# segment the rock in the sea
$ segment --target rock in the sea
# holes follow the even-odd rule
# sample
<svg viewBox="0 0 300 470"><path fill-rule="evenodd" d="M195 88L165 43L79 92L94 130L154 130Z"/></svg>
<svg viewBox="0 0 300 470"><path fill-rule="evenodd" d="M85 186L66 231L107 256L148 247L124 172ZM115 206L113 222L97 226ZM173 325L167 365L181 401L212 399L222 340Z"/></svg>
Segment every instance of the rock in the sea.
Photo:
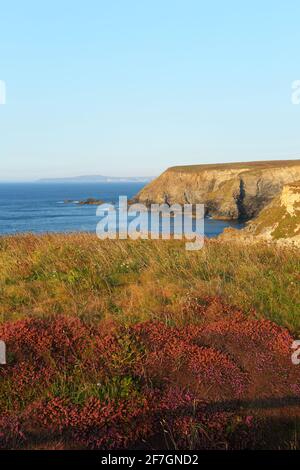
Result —
<svg viewBox="0 0 300 470"><path fill-rule="evenodd" d="M88 199L81 201L79 201L79 204L82 205L100 205L104 203L104 201L102 200L100 200L92 198L88 198Z"/></svg>
<svg viewBox="0 0 300 470"><path fill-rule="evenodd" d="M69 200L65 200L64 203L67 204L74 203L72 204L87 205L100 205L104 203L104 202L105 201L92 198L87 198L89 199L79 201Z"/></svg>

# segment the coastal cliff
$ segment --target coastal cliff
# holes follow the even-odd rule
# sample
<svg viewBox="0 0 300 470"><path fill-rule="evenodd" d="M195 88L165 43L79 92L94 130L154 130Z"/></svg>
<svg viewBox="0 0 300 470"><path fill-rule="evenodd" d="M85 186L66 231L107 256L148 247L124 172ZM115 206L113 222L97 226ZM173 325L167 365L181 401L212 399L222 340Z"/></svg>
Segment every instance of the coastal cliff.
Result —
<svg viewBox="0 0 300 470"><path fill-rule="evenodd" d="M149 184L136 196L135 201L144 203L148 205L152 203L166 203L170 204L177 203L205 203L206 214L214 218L227 219L242 219L247 220L252 219L278 195L286 184L300 180L300 160L288 160L286 161L276 161L241 163L217 164L171 167Z"/></svg>
<svg viewBox="0 0 300 470"><path fill-rule="evenodd" d="M284 186L280 194L273 199L271 203L264 208L256 218L248 223L245 229L241 230L226 229L224 233L221 237L223 239L237 239L241 241L253 242L258 242L262 240L269 241L274 241L282 244L300 247L300 181Z"/></svg>

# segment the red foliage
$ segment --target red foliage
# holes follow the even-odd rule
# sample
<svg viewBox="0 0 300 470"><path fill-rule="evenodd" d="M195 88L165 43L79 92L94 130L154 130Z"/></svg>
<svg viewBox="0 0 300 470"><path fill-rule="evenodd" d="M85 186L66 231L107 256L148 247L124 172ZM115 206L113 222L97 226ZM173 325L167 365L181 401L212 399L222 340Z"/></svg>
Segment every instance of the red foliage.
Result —
<svg viewBox="0 0 300 470"><path fill-rule="evenodd" d="M300 397L300 379L298 370L290 361L292 339L287 331L268 321L247 318L240 312L223 305L216 298L201 304L196 312L206 320L200 325L181 328L172 328L158 322L148 322L127 328L119 327L91 329L78 319L67 317L54 317L50 319L31 319L0 325L0 338L6 342L9 355L9 365L0 368L0 402L3 410L0 414L0 448L19 448L51 440L64 441L66 447L114 449L118 448L152 446L162 447L175 445L179 448L219 448L225 445L241 447L241 440L251 446L259 421L252 411L240 411L240 402L264 398L287 397L295 394ZM78 370L93 380L99 379L99 386L118 380L122 387L122 379L128 377L138 385L134 393L91 394L83 395L82 401L76 402L71 392L62 396L54 392L52 386L58 378L65 376L66 383L74 378ZM7 392L14 406L5 409L3 398ZM218 316L218 307L224 315Z"/></svg>

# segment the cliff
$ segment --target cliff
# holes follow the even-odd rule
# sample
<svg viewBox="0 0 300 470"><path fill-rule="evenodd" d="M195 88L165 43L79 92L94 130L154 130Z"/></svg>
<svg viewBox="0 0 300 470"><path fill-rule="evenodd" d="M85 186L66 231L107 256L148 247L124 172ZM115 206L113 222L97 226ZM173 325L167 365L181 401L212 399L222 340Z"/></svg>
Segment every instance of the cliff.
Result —
<svg viewBox="0 0 300 470"><path fill-rule="evenodd" d="M154 203L205 203L206 213L214 218L231 219L251 219L257 216L260 211L269 204L272 199L280 193L284 185L300 180L300 160L292 160L288 161L276 161L241 163L204 165L171 167L144 188L134 200L148 204Z"/></svg>
<svg viewBox="0 0 300 470"><path fill-rule="evenodd" d="M257 241L261 240L272 241L276 241L282 244L288 244L300 247L300 181L284 186L280 194L273 199L271 203L264 208L256 218L247 224L246 228L240 231L227 229L221 238L236 238L242 241Z"/></svg>

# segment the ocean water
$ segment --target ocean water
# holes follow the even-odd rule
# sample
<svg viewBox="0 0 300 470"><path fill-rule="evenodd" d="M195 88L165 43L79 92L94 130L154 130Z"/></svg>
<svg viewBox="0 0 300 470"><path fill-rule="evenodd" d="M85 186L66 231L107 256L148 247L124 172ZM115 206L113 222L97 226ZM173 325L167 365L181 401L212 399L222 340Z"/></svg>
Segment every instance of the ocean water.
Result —
<svg viewBox="0 0 300 470"><path fill-rule="evenodd" d="M129 200L143 187L145 183L0 183L0 234L13 234L27 232L37 233L54 232L76 232L81 231L96 232L96 226L100 219L96 214L96 205L79 205L78 201L90 198L100 199L106 202L116 204L119 196L127 196ZM243 228L243 224L235 222L205 219L205 235L210 238L221 234L225 227ZM66 200L72 201L65 204Z"/></svg>

